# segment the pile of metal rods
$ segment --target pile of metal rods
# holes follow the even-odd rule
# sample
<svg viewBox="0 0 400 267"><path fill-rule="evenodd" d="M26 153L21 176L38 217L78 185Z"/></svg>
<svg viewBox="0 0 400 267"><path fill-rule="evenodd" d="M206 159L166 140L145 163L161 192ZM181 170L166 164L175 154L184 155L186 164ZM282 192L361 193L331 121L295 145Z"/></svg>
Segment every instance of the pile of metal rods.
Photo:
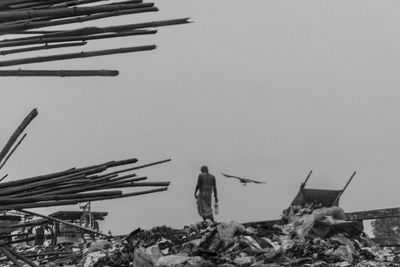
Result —
<svg viewBox="0 0 400 267"><path fill-rule="evenodd" d="M141 0L116 1L100 0L2 0L0 4L0 35L24 35L23 37L0 40L0 48L10 47L0 51L0 55L6 56L11 54L28 53L40 50L52 51L56 49L83 46L92 40L115 38L142 35L150 35L158 33L154 28L189 23L188 18L157 21L123 25L115 25L103 27L83 27L71 29L55 29L50 27L78 23L125 15L132 15L140 13L157 12L158 8L152 3L145 3ZM84 51L73 53L59 53L47 55L6 60L0 60L0 67L21 65L54 61L101 56L122 53L129 53L156 49L156 45L143 45L131 47L113 48L104 50ZM118 70L18 70L0 70L0 76L114 76L118 75Z"/></svg>

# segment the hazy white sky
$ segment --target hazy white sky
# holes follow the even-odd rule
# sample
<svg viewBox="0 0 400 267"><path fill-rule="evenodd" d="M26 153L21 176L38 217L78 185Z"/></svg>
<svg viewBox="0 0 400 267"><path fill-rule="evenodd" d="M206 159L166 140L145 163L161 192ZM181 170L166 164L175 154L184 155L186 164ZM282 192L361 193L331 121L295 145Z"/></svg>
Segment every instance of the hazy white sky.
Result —
<svg viewBox="0 0 400 267"><path fill-rule="evenodd" d="M400 1L305 1L170 0L155 2L161 12L107 20L116 24L184 17L191 17L193 24L162 28L156 36L136 37L95 41L84 50L108 48L117 42L121 47L146 44L158 44L155 51L25 66L29 69L53 68L58 69L120 69L120 76L113 78L2 78L0 114L2 125L0 143L4 144L26 114L34 107L38 107L39 115L28 129L28 137L0 174L8 173L14 179L113 160L136 157L143 163L169 158L174 159L171 163L141 170L139 174L148 175L150 181L172 181L169 191L140 197L94 203L94 210L110 212L103 229L118 234L126 233L138 227L149 228L156 225L181 226L199 221L193 196L194 189L200 166L206 163L216 176L220 202L220 214L216 220L236 220L241 222L277 218L292 200L310 169L315 171L307 187L341 189L353 171L357 170L358 174L342 198L342 207L347 211L363 210L399 206L400 142L400 92L400 27ZM220 172L269 181L266 185L242 187L238 182L221 177ZM68 210L72 207L60 207L51 210Z"/></svg>

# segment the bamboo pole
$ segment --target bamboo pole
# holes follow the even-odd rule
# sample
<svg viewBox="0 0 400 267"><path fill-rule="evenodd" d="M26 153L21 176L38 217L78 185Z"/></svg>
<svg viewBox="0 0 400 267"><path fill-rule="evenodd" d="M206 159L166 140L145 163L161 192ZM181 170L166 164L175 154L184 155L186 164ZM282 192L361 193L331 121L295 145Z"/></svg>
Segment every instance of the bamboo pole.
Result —
<svg viewBox="0 0 400 267"><path fill-rule="evenodd" d="M6 226L1 226L4 228L9 229L22 228L36 226L46 224L49 222L47 219L41 219L37 220L28 222L15 224Z"/></svg>
<svg viewBox="0 0 400 267"><path fill-rule="evenodd" d="M82 178L86 176L87 175L98 173L103 171L107 169L107 168L104 164L102 167L98 167L91 169L85 170L80 172L67 175L51 179L52 180L47 180L35 182L17 186L0 189L0 196L4 196L9 195L20 192L43 186L47 186L56 184L64 180L73 181L71 180Z"/></svg>
<svg viewBox="0 0 400 267"><path fill-rule="evenodd" d="M123 188L128 187L150 187L155 186L153 187L161 186L165 187L170 185L170 182L131 182L122 184L120 184L109 186L107 186L107 189Z"/></svg>
<svg viewBox="0 0 400 267"><path fill-rule="evenodd" d="M56 251L52 251L50 252L46 252L31 254L24 254L25 257L35 258L40 257L46 256L59 255L74 255L74 253L70 252Z"/></svg>
<svg viewBox="0 0 400 267"><path fill-rule="evenodd" d="M41 181L55 178L81 172L85 170L92 169L94 169L98 167L106 166L109 168L122 166L136 163L138 160L135 158L130 158L130 159L115 161L111 161L99 164L84 167L78 168L72 168L62 171L52 173L44 175L41 175L13 181L2 183L0 183L0 188L13 187L19 185L23 185L29 183Z"/></svg>
<svg viewBox="0 0 400 267"><path fill-rule="evenodd" d="M55 195L35 196L29 197L7 198L2 197L0 200L1 205L10 204L29 203L33 203L43 201L50 201L69 200L67 199L74 200L78 200L84 198L94 197L111 196L118 196L122 195L122 191L103 191L99 192L86 193L78 194L71 194Z"/></svg>
<svg viewBox="0 0 400 267"><path fill-rule="evenodd" d="M33 241L37 238L33 237L29 237L27 238L16 240L11 241L3 243L3 245L8 245L12 244L21 243L32 241Z"/></svg>
<svg viewBox="0 0 400 267"><path fill-rule="evenodd" d="M84 42L89 40L93 40L111 38L124 37L140 35L154 34L157 33L157 30L135 30L131 31L96 35L81 35L61 37L52 37L52 34L35 37L19 38L8 40L4 43L0 43L0 47L21 46L39 44L45 44L57 42L68 42L79 41ZM0 50L0 54L7 53L7 51L14 51L12 50L5 50L4 52ZM20 48L20 50L25 49L29 49L27 48ZM17 48L13 50L18 50Z"/></svg>
<svg viewBox="0 0 400 267"><path fill-rule="evenodd" d="M131 9L135 9L153 7L154 3L127 4L113 3L109 5L102 5L82 7L69 8L60 7L62 8L49 8L37 10L21 11L14 11L0 12L0 21L5 21L7 22L19 20L29 20L44 17L52 19L58 19L66 17L88 15L99 13L118 11L122 10Z"/></svg>
<svg viewBox="0 0 400 267"><path fill-rule="evenodd" d="M116 196L98 197L88 198L81 202L91 202L108 200L124 198L142 195L155 193L165 191L169 190L168 189L167 187L163 187L161 188L151 189L147 190L129 193L122 194L121 196Z"/></svg>
<svg viewBox="0 0 400 267"><path fill-rule="evenodd" d="M114 77L119 75L119 71L115 70L24 70L18 69L20 70L0 70L0 76L4 76L35 77L74 77L95 76L110 77Z"/></svg>
<svg viewBox="0 0 400 267"><path fill-rule="evenodd" d="M148 167L165 163L171 161L171 159L165 159L167 160L163 160L151 163L138 166L129 168L116 171L109 173L112 174L117 174L130 171L139 169Z"/></svg>
<svg viewBox="0 0 400 267"><path fill-rule="evenodd" d="M6 246L4 246L5 249L12 254L18 259L26 263L32 267L39 267L39 265L38 265L29 259L25 257L24 256L13 249Z"/></svg>
<svg viewBox="0 0 400 267"><path fill-rule="evenodd" d="M54 217L44 215L34 212L25 210L21 210L21 212L32 215L40 217L56 222L71 226L89 232L107 237L112 237L112 236L99 232L95 231L91 229L74 224Z"/></svg>
<svg viewBox="0 0 400 267"><path fill-rule="evenodd" d="M190 23L189 20L191 18L184 18L180 19L176 19L168 20L156 21L141 23L130 24L114 26L102 27L85 27L67 31L57 32L52 35L56 36L67 36L83 34L97 34L111 32L121 32L135 30L139 29L152 28L167 26L185 24Z"/></svg>
<svg viewBox="0 0 400 267"><path fill-rule="evenodd" d="M146 51L155 49L157 47L154 45L148 45L144 46L140 46L122 48L103 50L93 51L76 53L64 54L48 56L37 57L31 58L18 59L5 61L0 61L0 67L18 65L29 64L34 63L54 61L80 58L84 58L100 56L115 54L129 53L134 52Z"/></svg>
<svg viewBox="0 0 400 267"><path fill-rule="evenodd" d="M51 187L46 187L33 190L31 190L16 194L14 194L10 197L16 198L21 197L35 196L40 194L43 195L49 195L54 194L55 191L70 188L72 188L72 185L64 183L63 184ZM76 187L86 186L88 184L86 183L78 185L73 185ZM113 177L117 177L117 175L110 175L111 179ZM80 193L78 192L73 192L76 193ZM69 192L64 192L67 193Z"/></svg>
<svg viewBox="0 0 400 267"><path fill-rule="evenodd" d="M0 211L13 210L17 210L31 208L53 207L58 206L62 206L75 205L81 202L85 202L84 198L80 201L81 200L70 200L50 201L34 203L24 203L18 204L0 205Z"/></svg>
<svg viewBox="0 0 400 267"><path fill-rule="evenodd" d="M3 246L0 246L0 251L9 258L10 262L11 260L15 266L19 267L23 267L23 264L19 263L17 258Z"/></svg>
<svg viewBox="0 0 400 267"><path fill-rule="evenodd" d="M2 235L1 234L0 239L9 238L17 237L21 236L25 236L28 234L26 233L18 233L18 234Z"/></svg>
<svg viewBox="0 0 400 267"><path fill-rule="evenodd" d="M0 168L1 170L4 165L5 165L8 160L19 146L25 138L27 136L26 132L22 137L16 144L14 147L4 159L2 163L0 164Z"/></svg>
<svg viewBox="0 0 400 267"><path fill-rule="evenodd" d="M4 175L0 180L0 182L4 180L6 177L7 179L8 174Z"/></svg>
<svg viewBox="0 0 400 267"><path fill-rule="evenodd" d="M151 12L157 12L158 10L156 7L149 8L131 9L118 11L96 14L82 17L78 17L62 19L47 21L27 21L16 24L0 24L0 35L9 33L15 31L19 31L31 29L47 27L63 25L74 23L79 23L106 18L125 15L140 13Z"/></svg>
<svg viewBox="0 0 400 267"><path fill-rule="evenodd" d="M62 25L100 19L104 18L132 14L128 11L117 11L112 13L98 14L85 17L81 18L63 19L54 21L22 23L15 25L0 25L0 35L10 33L8 32L21 31L31 29ZM145 23L141 23L125 25L120 25L126 27L126 29L122 29L119 31L127 31L135 29L153 28L156 27L169 26L190 23L189 18L180 19L159 21ZM87 27L68 31L62 31L74 35L74 32L79 31L83 29L87 29ZM143 9L142 12L158 11L158 8L152 8L152 10L147 10ZM107 32L116 32L111 30ZM100 29L97 27L89 27L94 28ZM110 26L113 27L119 27L117 26ZM110 27L104 27L105 29Z"/></svg>
<svg viewBox="0 0 400 267"><path fill-rule="evenodd" d="M91 184L84 186L77 186L60 190L52 191L47 194L69 194L78 193L86 191L91 191L96 190L99 188L105 188L102 186L110 186L123 183L126 182L130 182L139 181L147 178L145 177L140 177L136 178L130 178L123 181L108 182L104 182Z"/></svg>
<svg viewBox="0 0 400 267"><path fill-rule="evenodd" d="M0 152L0 163L5 158L8 152L11 148L18 138L26 128L37 115L38 113L36 108L29 113L18 127L14 132L9 139L7 143Z"/></svg>
<svg viewBox="0 0 400 267"><path fill-rule="evenodd" d="M42 2L32 1L27 3L15 4L9 5L7 11L14 9L16 9L20 11L27 10L39 9L42 7L68 7L75 6L92 3L103 1L104 0L73 0L69 1L59 0L49 0ZM137 0L139 1L135 1L135 3L139 3L143 1Z"/></svg>
<svg viewBox="0 0 400 267"><path fill-rule="evenodd" d="M54 49L70 47L78 46L82 46L87 44L87 42L83 41L79 41L81 42L75 42L58 44L50 45L46 42L45 44L40 46L28 47L16 49L12 49L0 51L0 55L4 55L3 56L11 54L29 52L43 50L47 50Z"/></svg>
<svg viewBox="0 0 400 267"><path fill-rule="evenodd" d="M124 198L136 196L141 195L154 193L163 191L167 191L168 189L167 187L163 187L163 188L152 189L143 191L136 192L123 194L124 195L117 197L120 198ZM91 202L104 200L105 199L97 198L92 198L89 200L88 198L88 201L92 201ZM109 197L108 199L110 200L116 198L114 197Z"/></svg>

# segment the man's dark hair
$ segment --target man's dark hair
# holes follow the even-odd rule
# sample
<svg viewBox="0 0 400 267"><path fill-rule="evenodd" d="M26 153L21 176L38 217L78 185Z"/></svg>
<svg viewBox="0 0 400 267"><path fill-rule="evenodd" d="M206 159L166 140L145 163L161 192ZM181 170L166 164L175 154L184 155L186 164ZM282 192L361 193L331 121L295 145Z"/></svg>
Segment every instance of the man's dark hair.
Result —
<svg viewBox="0 0 400 267"><path fill-rule="evenodd" d="M204 165L204 166L201 167L200 171L203 173L208 173L209 171L208 172L208 167Z"/></svg>

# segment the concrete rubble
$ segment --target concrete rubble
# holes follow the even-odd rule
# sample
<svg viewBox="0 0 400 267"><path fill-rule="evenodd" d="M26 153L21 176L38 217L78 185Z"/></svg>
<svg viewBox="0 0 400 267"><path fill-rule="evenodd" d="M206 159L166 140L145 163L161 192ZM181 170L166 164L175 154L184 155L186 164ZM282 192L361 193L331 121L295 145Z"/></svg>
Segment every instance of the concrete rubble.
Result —
<svg viewBox="0 0 400 267"><path fill-rule="evenodd" d="M400 266L400 256L394 251L387 248L382 248L372 242L358 222L349 222L344 219L344 212L340 207L322 208L300 208L292 207L285 212L282 221L286 223L272 226L261 225L248 227L236 222L224 222L218 223L204 222L194 225L186 226L182 229L173 229L165 226L157 227L147 230L137 229L126 236L107 239L98 239L92 242L66 249L71 253L63 257L53 258L40 258L36 259L39 266L111 267L122 266L159 267L218 266L222 267L241 266L267 267L298 266L320 267L331 266L343 267L348 266L369 267ZM28 249L20 246L16 248L20 253L26 255L39 253L44 248L38 247Z"/></svg>

